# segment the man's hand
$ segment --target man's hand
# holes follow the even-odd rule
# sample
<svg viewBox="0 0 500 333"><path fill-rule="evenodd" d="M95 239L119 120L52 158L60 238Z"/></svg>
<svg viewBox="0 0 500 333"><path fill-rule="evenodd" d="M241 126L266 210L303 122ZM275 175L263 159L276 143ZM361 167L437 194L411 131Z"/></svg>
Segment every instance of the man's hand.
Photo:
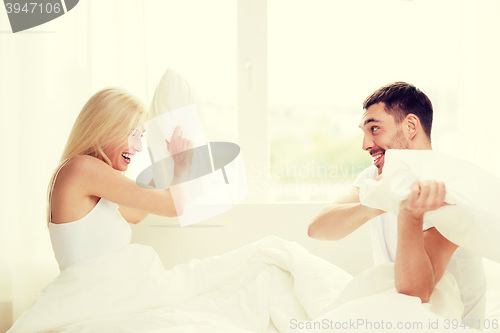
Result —
<svg viewBox="0 0 500 333"><path fill-rule="evenodd" d="M442 277L451 257L457 246L445 238L434 227L422 232L423 216L426 212L434 210L446 205L444 201L446 191L445 184L433 180L418 182L412 187L410 197L400 203L398 219L398 237L395 264L395 278L396 290L400 293L420 297L423 303L428 301L436 285Z"/></svg>
<svg viewBox="0 0 500 333"><path fill-rule="evenodd" d="M432 180L422 181L413 184L410 195L407 200L402 201L399 208L400 212L399 213L417 220L422 220L424 214L429 211L435 210L447 204L444 201L446 193L445 183Z"/></svg>

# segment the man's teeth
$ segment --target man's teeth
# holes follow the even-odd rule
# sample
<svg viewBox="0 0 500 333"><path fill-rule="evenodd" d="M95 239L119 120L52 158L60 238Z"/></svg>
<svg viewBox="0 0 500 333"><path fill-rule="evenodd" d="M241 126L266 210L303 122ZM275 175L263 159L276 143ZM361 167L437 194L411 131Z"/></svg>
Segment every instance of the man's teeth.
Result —
<svg viewBox="0 0 500 333"><path fill-rule="evenodd" d="M381 157L383 154L377 154L379 155L372 156L372 157L374 161Z"/></svg>

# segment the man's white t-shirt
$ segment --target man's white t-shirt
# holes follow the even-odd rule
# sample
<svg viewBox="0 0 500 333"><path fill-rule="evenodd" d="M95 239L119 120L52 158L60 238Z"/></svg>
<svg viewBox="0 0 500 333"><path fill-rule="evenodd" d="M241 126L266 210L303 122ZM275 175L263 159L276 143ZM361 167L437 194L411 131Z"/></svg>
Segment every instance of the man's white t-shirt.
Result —
<svg viewBox="0 0 500 333"><path fill-rule="evenodd" d="M462 317L469 326L471 323L474 328L479 328L479 324L483 322L485 317L486 299L486 280L484 270L482 257L474 254L460 247L459 246L452 256L446 269L455 277L459 288L464 309ZM397 216L390 213L385 213L374 218L369 221L371 231L373 251L375 265L395 261L397 245ZM360 188L362 179L376 179L378 175L378 168L375 166L370 166L361 173L355 181L354 186ZM423 231L433 227L432 221L425 220L423 226Z"/></svg>

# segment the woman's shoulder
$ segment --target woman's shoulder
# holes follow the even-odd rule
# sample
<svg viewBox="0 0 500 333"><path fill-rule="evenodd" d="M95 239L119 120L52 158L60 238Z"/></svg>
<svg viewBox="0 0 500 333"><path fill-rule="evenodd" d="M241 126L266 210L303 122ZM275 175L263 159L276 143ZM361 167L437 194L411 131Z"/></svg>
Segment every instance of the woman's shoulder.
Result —
<svg viewBox="0 0 500 333"><path fill-rule="evenodd" d="M76 155L69 160L66 167L70 170L74 171L83 172L87 170L99 169L109 167L108 164L97 158L89 155Z"/></svg>
<svg viewBox="0 0 500 333"><path fill-rule="evenodd" d="M91 156L85 155L77 155L66 161L58 171L57 175L54 181L54 186L51 197L51 208L52 220L58 223L64 223L68 221L75 221L80 219L87 214L95 206L98 199L96 196L89 193L88 186L92 177L92 173L99 172L96 168L105 163Z"/></svg>
<svg viewBox="0 0 500 333"><path fill-rule="evenodd" d="M109 166L104 162L96 158L89 155L77 155L68 160L68 162L61 168L57 177L58 180L76 180L80 179L84 180L88 177L92 177L95 172L102 172L102 170Z"/></svg>

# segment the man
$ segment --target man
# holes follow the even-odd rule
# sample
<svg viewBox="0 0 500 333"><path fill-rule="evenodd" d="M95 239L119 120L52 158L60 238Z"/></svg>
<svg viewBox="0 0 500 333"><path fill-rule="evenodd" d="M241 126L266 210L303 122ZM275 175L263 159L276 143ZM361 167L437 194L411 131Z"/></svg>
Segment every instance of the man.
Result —
<svg viewBox="0 0 500 333"><path fill-rule="evenodd" d="M456 277L464 307L463 318L466 324L479 328L484 319L486 282L481 257L475 256L443 237L430 221L424 221L424 213L443 206L446 189L444 183L433 181L421 181L414 185L408 199L401 202L398 216L361 205L359 198L359 189L361 180L368 178L379 180L383 177L384 156L387 149L409 149L430 150L433 113L431 101L425 94L412 85L402 82L396 82L380 88L367 98L363 105L365 111L359 126L364 131L363 149L372 155L373 165L359 175L350 193L324 208L314 217L308 229L308 235L313 238L323 240L339 240L346 236L369 220L371 228L375 263L395 262L395 289L400 293L419 297L424 303L428 301L435 287L447 269Z"/></svg>

